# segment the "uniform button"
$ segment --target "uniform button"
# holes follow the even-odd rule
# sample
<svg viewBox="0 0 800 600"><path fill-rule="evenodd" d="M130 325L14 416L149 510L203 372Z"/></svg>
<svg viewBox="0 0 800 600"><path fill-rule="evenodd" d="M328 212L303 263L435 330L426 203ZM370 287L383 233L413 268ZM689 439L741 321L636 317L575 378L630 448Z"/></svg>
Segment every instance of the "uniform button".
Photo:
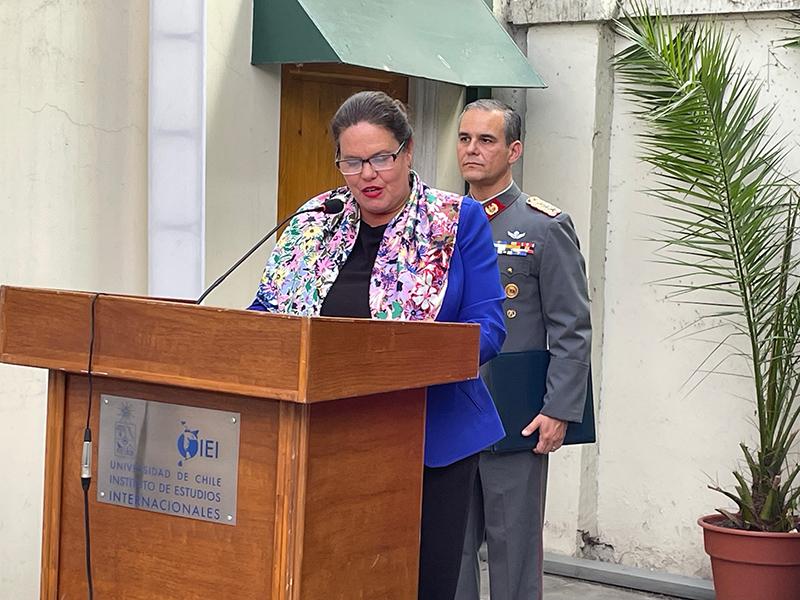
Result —
<svg viewBox="0 0 800 600"><path fill-rule="evenodd" d="M517 285L513 283L510 283L505 286L505 293L507 298L512 299L517 297L519 293L519 289Z"/></svg>
<svg viewBox="0 0 800 600"><path fill-rule="evenodd" d="M507 317L510 319L511 319L515 318L517 314L516 310L512 309L508 309L506 312Z"/></svg>
<svg viewBox="0 0 800 600"><path fill-rule="evenodd" d="M513 268L511 267L507 267L507 269L506 269L509 274L512 274L513 272Z"/></svg>

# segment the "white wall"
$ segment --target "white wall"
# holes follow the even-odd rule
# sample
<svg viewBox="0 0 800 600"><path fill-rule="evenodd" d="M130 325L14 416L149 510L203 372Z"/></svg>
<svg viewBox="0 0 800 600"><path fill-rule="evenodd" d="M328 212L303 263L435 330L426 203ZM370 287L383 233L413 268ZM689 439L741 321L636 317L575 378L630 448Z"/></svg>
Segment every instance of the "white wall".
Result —
<svg viewBox="0 0 800 600"><path fill-rule="evenodd" d="M245 0L207 0L207 96L206 205L206 285L210 284L270 229L275 225L276 216L280 102L280 66L254 67L250 65L252 2ZM204 302L208 305L242 308L248 306L253 299L272 240L235 272Z"/></svg>
<svg viewBox="0 0 800 600"><path fill-rule="evenodd" d="M602 336L602 290L596 280L602 281L604 241L591 245L591 229L592 186L595 170L604 168L603 159L596 165L592 141L598 116L595 107L597 95L607 93L598 82L597 72L602 28L596 24L538 27L529 31L528 56L549 86L546 90L528 91L523 185L528 192L537 195L569 212L573 219L587 260L594 314L595 346L599 346ZM581 492L592 489L595 468L586 468L594 462L599 446L566 448L552 457L548 484L547 533L547 550L569 554L574 552L579 530L593 530L596 493L585 494L581 503ZM595 360L593 367L595 380L599 382L602 374L602 364ZM598 403L603 399L598 393Z"/></svg>
<svg viewBox="0 0 800 600"><path fill-rule="evenodd" d="M459 170L456 154L458 118L464 104L465 88L441 82L436 82L419 78L409 78L409 113L412 127L414 131L414 162L413 167L425 182L435 188L463 193L464 183Z"/></svg>
<svg viewBox="0 0 800 600"><path fill-rule="evenodd" d="M458 137L458 118L464 105L464 89L457 86L441 83L440 87L437 105L437 143L436 147L437 159L437 168L436 181L432 184L441 189L460 193L464 192L464 182L460 172L456 152Z"/></svg>
<svg viewBox="0 0 800 600"><path fill-rule="evenodd" d="M550 87L545 91L529 91L524 188L572 212L590 264L590 284L595 305L595 333L603 342L595 346L594 365L602 370L594 385L599 395L598 445L557 454L552 462L547 512L547 550L591 557L692 576L711 576L696 518L730 502L705 486L716 481L730 485L730 471L740 466L739 442L754 440L752 395L747 380L714 375L695 388L690 376L712 347L707 343L679 338L676 333L696 318L696 310L664 300L666 291L649 283L670 272L652 262L654 246L644 241L658 227L650 214L659 207L641 192L651 182L647 167L638 160L635 134L642 130L616 87L608 90L607 54L625 45L610 38L605 23L535 25L528 30L529 57ZM775 121L786 133L796 129L800 98L800 50L780 48L772 42L783 36L781 15L763 13L722 19L739 40L741 57L765 82L764 100L781 102ZM576 540L576 529L586 529L608 547L582 548ZM788 170L800 167L796 154Z"/></svg>
<svg viewBox="0 0 800 600"><path fill-rule="evenodd" d="M146 190L147 56L148 16L146 3L98 1L42 3L14 0L0 3L0 284L143 293L146 289ZM45 408L45 372L38 370L0 365L0 456L4 456L0 500L0 598L38 598L42 505Z"/></svg>

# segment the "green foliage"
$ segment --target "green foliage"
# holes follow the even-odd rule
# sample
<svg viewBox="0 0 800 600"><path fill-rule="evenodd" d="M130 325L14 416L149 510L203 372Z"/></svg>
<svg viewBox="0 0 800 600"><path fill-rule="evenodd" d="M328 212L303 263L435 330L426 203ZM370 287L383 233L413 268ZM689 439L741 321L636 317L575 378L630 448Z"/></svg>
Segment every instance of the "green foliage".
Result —
<svg viewBox="0 0 800 600"><path fill-rule="evenodd" d="M780 28L787 32L787 36L777 41L783 46L800 47L800 13L796 12L793 12L784 20L788 23L789 27Z"/></svg>
<svg viewBox="0 0 800 600"><path fill-rule="evenodd" d="M671 288L673 297L699 305L704 317L724 326L715 353L733 345L750 364L758 422L759 448L741 447L748 470L734 473L737 484L734 490L717 489L737 504L738 512L719 510L738 528L766 531L790 531L798 525L799 465L789 465L788 454L798 434L800 371L800 254L796 248L800 203L795 183L781 173L787 153L783 139L771 131L772 109L759 105L760 84L737 65L736 43L719 25L694 21L674 23L667 17L650 11L643 1L635 0L632 11L615 24L618 34L632 43L614 57L615 72L645 129L640 138L641 158L653 166L657 183L648 193L662 205L662 259L679 270L677 276L661 282Z"/></svg>

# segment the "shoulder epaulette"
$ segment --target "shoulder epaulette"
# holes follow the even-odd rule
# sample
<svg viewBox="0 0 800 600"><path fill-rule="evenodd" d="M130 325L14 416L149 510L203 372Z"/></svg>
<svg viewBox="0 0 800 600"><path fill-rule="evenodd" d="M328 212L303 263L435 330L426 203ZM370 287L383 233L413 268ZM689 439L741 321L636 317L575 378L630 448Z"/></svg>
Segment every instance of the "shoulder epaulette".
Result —
<svg viewBox="0 0 800 600"><path fill-rule="evenodd" d="M551 217L556 217L563 211L559 208L547 202L536 196L529 196L526 202L530 207Z"/></svg>

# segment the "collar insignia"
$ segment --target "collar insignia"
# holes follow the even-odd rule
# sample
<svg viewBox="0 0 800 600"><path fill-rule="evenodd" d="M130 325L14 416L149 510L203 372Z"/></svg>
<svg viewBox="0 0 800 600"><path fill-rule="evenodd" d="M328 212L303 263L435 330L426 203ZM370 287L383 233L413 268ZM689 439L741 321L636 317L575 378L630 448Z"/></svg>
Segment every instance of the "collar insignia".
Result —
<svg viewBox="0 0 800 600"><path fill-rule="evenodd" d="M496 198L483 203L483 209L486 215L490 220L502 212L507 206L500 201L500 200Z"/></svg>

